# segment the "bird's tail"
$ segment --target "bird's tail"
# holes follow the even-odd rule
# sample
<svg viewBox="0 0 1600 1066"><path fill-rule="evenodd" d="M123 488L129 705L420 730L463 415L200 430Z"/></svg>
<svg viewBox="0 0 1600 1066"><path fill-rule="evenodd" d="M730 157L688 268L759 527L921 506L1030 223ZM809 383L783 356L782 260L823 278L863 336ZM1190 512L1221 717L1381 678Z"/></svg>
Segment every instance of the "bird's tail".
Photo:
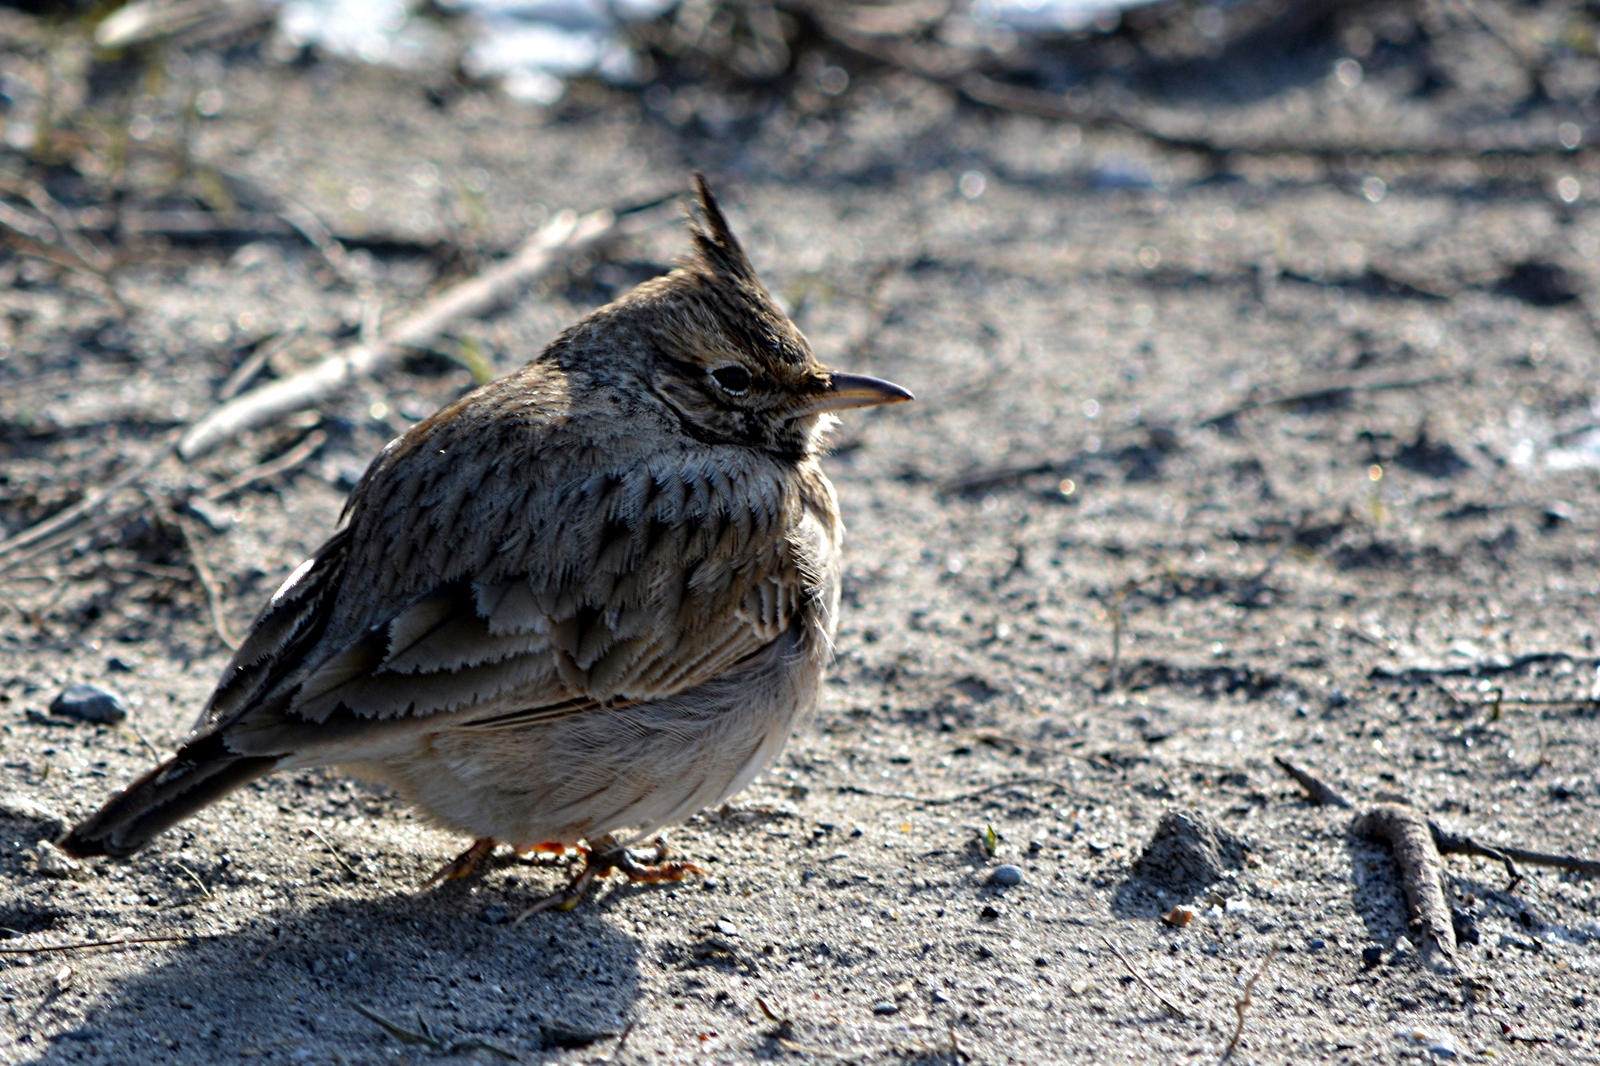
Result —
<svg viewBox="0 0 1600 1066"><path fill-rule="evenodd" d="M73 856L109 855L121 857L137 851L157 835L234 790L271 772L280 761L278 756L242 756L228 751L220 736L213 734L183 748L172 758L141 777L111 799L98 812L72 829L57 845Z"/></svg>

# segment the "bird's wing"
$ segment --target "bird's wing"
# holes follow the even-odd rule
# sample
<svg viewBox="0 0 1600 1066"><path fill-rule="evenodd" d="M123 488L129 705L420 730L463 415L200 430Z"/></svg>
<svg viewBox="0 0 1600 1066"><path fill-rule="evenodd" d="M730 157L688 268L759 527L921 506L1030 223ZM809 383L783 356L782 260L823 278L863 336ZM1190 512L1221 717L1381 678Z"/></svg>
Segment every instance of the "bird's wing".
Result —
<svg viewBox="0 0 1600 1066"><path fill-rule="evenodd" d="M814 551L797 532L810 525L806 495L774 465L710 454L710 449L669 449L580 476L568 468L570 448L543 462L527 448L499 462L493 440L434 440L387 466L381 459L356 498L350 523L280 589L236 654L202 718L202 731L223 730L236 750L265 751L307 735L305 727L331 724L334 731L463 710L486 726L512 725L685 692L778 640L815 596Z"/></svg>

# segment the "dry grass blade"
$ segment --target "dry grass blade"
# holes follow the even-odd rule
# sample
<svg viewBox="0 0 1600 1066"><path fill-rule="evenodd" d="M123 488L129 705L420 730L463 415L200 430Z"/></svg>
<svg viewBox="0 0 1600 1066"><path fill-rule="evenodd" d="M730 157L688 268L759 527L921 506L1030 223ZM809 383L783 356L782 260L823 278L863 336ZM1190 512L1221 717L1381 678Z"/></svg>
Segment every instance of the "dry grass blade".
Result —
<svg viewBox="0 0 1600 1066"><path fill-rule="evenodd" d="M132 486L170 453L176 445L180 434L176 431L168 436L154 452L143 461L132 467L104 488L34 526L0 542L0 558L37 542L69 526L81 517L91 513L103 506L117 493Z"/></svg>
<svg viewBox="0 0 1600 1066"><path fill-rule="evenodd" d="M972 791L944 797L920 796L912 794L879 792L851 785L842 785L837 788L839 793L913 802L928 806L945 806L969 801L999 790L1025 784L1043 784L1060 785L1059 781L1049 778L1031 776L1014 778L992 784Z"/></svg>
<svg viewBox="0 0 1600 1066"><path fill-rule="evenodd" d="M1458 381L1460 375L1442 374L1421 378L1396 381L1357 383L1335 382L1280 397L1244 403L1207 418L1197 424L1201 427L1221 425L1242 415L1256 411L1296 407L1309 404L1337 401L1352 394L1415 389Z"/></svg>
<svg viewBox="0 0 1600 1066"><path fill-rule="evenodd" d="M1279 945L1274 944L1262 965L1246 984L1242 994L1233 1006L1237 1017L1236 1027L1220 1061L1225 1063L1230 1060L1237 1049L1243 1033L1247 1011L1251 1005L1254 988L1270 966L1279 950Z"/></svg>
<svg viewBox="0 0 1600 1066"><path fill-rule="evenodd" d="M312 245L345 284L353 286L358 282L348 254L339 241L314 213L298 202L289 201L279 215Z"/></svg>
<svg viewBox="0 0 1600 1066"><path fill-rule="evenodd" d="M438 1053L448 1055L474 1050L485 1050L511 1061L522 1061L520 1054L482 1037L471 1035L448 1041L435 1034L418 1013L418 1030L409 1029L373 1009L347 998L346 1001L353 1009L403 1043L424 1046Z"/></svg>
<svg viewBox="0 0 1600 1066"><path fill-rule="evenodd" d="M175 861L177 868L196 884L205 898L212 898L212 894L209 889L197 874L184 863Z"/></svg>
<svg viewBox="0 0 1600 1066"><path fill-rule="evenodd" d="M421 1032L407 1028L382 1014L352 999L346 998L347 1004L358 1013L384 1030L405 1044L425 1046L435 1051L441 1052L445 1049L443 1043L430 1032Z"/></svg>
<svg viewBox="0 0 1600 1066"><path fill-rule="evenodd" d="M253 484L292 470L311 458L328 440L326 432L320 429L309 434L306 438L282 455L244 471L202 492L202 498L210 502L217 502Z"/></svg>
<svg viewBox="0 0 1600 1066"><path fill-rule="evenodd" d="M287 332L262 339L251 353L230 375L218 391L217 398L220 403L230 400L251 382L272 357L293 344L302 334L302 329L292 329Z"/></svg>
<svg viewBox="0 0 1600 1066"><path fill-rule="evenodd" d="M230 650L238 648L239 641L228 625L222 603L221 588L199 545L199 538L191 519L175 510L172 515L182 535L189 559L205 593L214 629L218 637Z"/></svg>
<svg viewBox="0 0 1600 1066"><path fill-rule="evenodd" d="M145 945L161 943L192 942L219 939L215 934L184 934L168 936L124 938L32 947L10 948L0 947L0 955L27 955L53 953L98 948Z"/></svg>
<svg viewBox="0 0 1600 1066"><path fill-rule="evenodd" d="M604 209L579 218L568 210L557 215L507 260L482 274L447 290L401 322L374 346L358 345L342 349L297 376L252 390L214 409L189 430L178 446L180 456L188 461L204 454L246 430L268 424L287 414L315 406L357 379L379 372L394 363L405 350L428 344L452 323L487 312L571 254L590 247L615 233L618 225L612 212Z"/></svg>
<svg viewBox="0 0 1600 1066"><path fill-rule="evenodd" d="M338 849L330 840L314 827L307 826L307 832L316 837L327 849L337 863L356 881L362 881L360 873L348 862L344 859Z"/></svg>
<svg viewBox="0 0 1600 1066"><path fill-rule="evenodd" d="M128 520L146 509L148 500L120 511L108 512L90 520L85 524L71 527L9 558L0 557L0 575L8 573L39 557L47 555L68 545L78 538L93 532L105 526Z"/></svg>
<svg viewBox="0 0 1600 1066"><path fill-rule="evenodd" d="M1112 953L1117 957L1129 974L1167 1010L1176 1017L1187 1020L1193 1017L1173 1003L1164 995L1142 974L1137 970L1117 946L1107 937L1101 936L1101 940Z"/></svg>

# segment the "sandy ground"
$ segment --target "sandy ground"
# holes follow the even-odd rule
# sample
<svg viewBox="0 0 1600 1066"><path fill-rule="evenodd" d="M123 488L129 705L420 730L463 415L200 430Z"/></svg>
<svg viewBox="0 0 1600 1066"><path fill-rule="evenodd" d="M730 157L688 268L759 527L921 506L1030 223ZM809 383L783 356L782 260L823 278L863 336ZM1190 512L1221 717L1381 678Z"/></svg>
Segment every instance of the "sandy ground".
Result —
<svg viewBox="0 0 1600 1066"><path fill-rule="evenodd" d="M188 934L198 941L0 958L0 1063L496 1061L1215 1062L1229 1043L1245 983L1256 974L1238 1062L1599 1061L1600 902L1591 879L1534 869L1513 891L1493 862L1446 860L1478 994L1401 949L1405 910L1389 853L1349 834L1350 813L1313 808L1271 762L1275 753L1312 767L1365 805L1390 792L1487 841L1590 854L1596 824L1596 477L1578 448L1599 407L1600 354L1586 295L1597 271L1594 209L1553 192L1589 159L1391 164L1376 191L1359 171L1301 158L1207 179L1199 161L1123 136L977 110L909 76L866 75L832 112L723 130L672 122L631 95L590 95L549 116L475 90L431 95L406 76L322 64L306 70L242 60L220 73L228 105L198 139L198 154L311 207L340 228L506 247L551 210L628 203L683 187L693 166L710 171L763 273L826 360L910 386L916 405L847 417L828 465L851 528L839 657L816 719L733 805L673 831L672 845L711 874L675 887L609 886L577 911L506 921L568 875L562 866L499 856L480 879L424 890L422 880L465 843L430 828L388 793L329 775L277 776L216 805L128 862L91 862L78 879L41 876L31 849L50 827L18 799L77 818L179 741L225 660L177 533L145 518L4 578L0 637L0 926L23 934L0 948ZM89 284L6 259L8 355L0 364L0 517L12 531L70 501L209 404L252 335L300 326L305 334L273 367L288 372L361 321L361 297L300 243L279 239L156 249L122 276L136 316L122 323ZM325 415L326 446L300 470L232 497L200 539L236 632L287 572L333 529L348 484L388 437L471 384L464 368L435 356L362 386ZM575 316L668 264L684 239L668 225L469 330L501 372L525 359ZM1195 810L1249 843L1248 858L1214 885L1152 885L1129 872L1164 813ZM393 243L356 253L365 293L392 315L471 266ZM286 449L311 429L304 421L261 432L193 467L161 466L156 492L208 485ZM74 680L115 689L132 708L124 726L69 725L46 708ZM1186 898L1202 913L1181 930L1158 916ZM433 1042L406 1044L369 1017L372 1011ZM1175 1017L1127 970L1115 951L1187 1016ZM1022 869L1019 887L989 883L1001 863Z"/></svg>

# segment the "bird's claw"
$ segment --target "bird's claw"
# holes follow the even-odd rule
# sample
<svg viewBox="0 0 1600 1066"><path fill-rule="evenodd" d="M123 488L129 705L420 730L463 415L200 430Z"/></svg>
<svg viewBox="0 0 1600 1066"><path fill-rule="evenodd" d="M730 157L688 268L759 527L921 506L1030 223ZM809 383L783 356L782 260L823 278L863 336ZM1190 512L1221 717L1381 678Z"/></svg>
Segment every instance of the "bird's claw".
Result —
<svg viewBox="0 0 1600 1066"><path fill-rule="evenodd" d="M537 901L517 917L516 925L533 915L548 910L569 911L579 906L593 882L604 878L614 869L623 873L631 883L656 884L682 881L691 874L705 875L701 868L690 862L663 862L669 851L664 839L658 838L649 862L640 863L623 847L608 839L601 842L603 847L586 852L584 868L568 886Z"/></svg>
<svg viewBox="0 0 1600 1066"><path fill-rule="evenodd" d="M492 852L497 845L497 841L492 838L485 837L477 840L457 857L442 867L431 876L424 886L430 886L441 881L463 879L471 876L480 860Z"/></svg>

